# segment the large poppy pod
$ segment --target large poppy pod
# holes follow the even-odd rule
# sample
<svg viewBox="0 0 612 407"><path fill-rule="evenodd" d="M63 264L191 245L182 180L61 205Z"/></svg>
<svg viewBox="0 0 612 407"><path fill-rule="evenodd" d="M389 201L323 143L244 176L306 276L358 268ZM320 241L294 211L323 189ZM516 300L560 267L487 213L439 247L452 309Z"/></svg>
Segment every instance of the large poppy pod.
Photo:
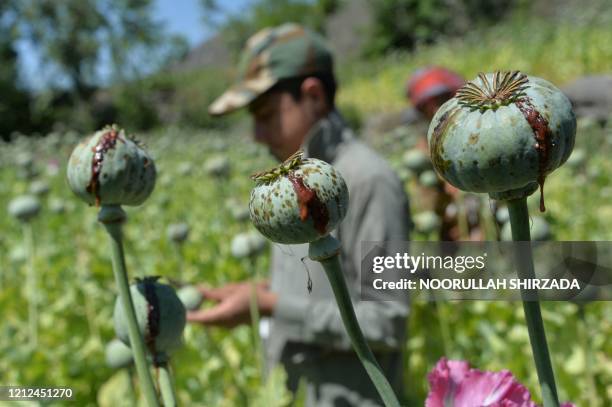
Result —
<svg viewBox="0 0 612 407"><path fill-rule="evenodd" d="M540 210L545 210L543 189L546 176L565 162L573 149L576 130L576 120L569 99L557 88L545 80L515 71L482 74L457 91L456 96L445 103L436 113L429 128L428 139L432 161L438 174L457 188L472 192L487 192L494 199L501 200L516 199L531 195L540 185L541 195Z"/></svg>

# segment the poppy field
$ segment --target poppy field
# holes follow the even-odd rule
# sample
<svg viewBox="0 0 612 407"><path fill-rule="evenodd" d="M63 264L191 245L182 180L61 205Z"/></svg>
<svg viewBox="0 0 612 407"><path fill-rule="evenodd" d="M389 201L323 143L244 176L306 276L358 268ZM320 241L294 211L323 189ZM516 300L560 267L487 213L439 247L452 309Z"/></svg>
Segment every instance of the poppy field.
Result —
<svg viewBox="0 0 612 407"><path fill-rule="evenodd" d="M97 210L79 201L68 188L65 175L67 158L82 135L71 132L39 138L19 137L11 143L1 145L0 206L7 212L1 217L0 260L0 308L4 311L0 339L0 383L70 386L83 404L110 405L131 395L130 368L114 369L107 365L106 347L115 337L112 315L116 295L107 240L101 225L96 220ZM162 279L215 286L227 282L265 276L268 262L267 251L247 259L231 250L234 236L254 230L244 213L252 183L248 175L273 164L266 151L247 140L248 131L225 134L170 129L140 136L155 160L158 172L155 190L146 204L126 210L125 241L130 278L159 275ZM409 319L405 363L406 401L420 403L429 391L426 376L440 357L468 360L472 366L489 370L508 369L534 393L538 382L528 354L530 349L519 303L477 301L457 303L414 303ZM172 358L178 399L183 404L218 405L286 405L291 397L281 384L285 375L279 368L264 381L258 366L258 357L248 325L232 331L187 325L183 345ZM612 165L601 151L612 151L612 129L584 120L579 121L575 158L549 178L547 186L547 212L543 214L554 240L607 240L612 233L604 220L612 218L612 208L609 204ZM544 302L543 313L561 398L585 405L605 405L610 398L611 369L609 336L612 330L609 303ZM414 142L415 134L407 127L388 135L387 142L377 146L402 173L404 154ZM20 195L34 195L42 205L37 215L25 224L7 214L10 201ZM413 218L420 216L418 193L428 186L419 185L419 178L407 175L404 182L412 200ZM169 225L184 224L189 232L181 244L171 239ZM32 344L28 310L32 301L36 310L37 339ZM432 237L418 225L411 238L424 240ZM390 140L406 147L402 151L389 148ZM228 161L225 171L218 171L219 161ZM31 240L24 239L26 229L31 228ZM530 205L537 205L537 198L530 197ZM29 279L30 268L34 270L33 280ZM494 216L485 209L483 216Z"/></svg>
<svg viewBox="0 0 612 407"><path fill-rule="evenodd" d="M68 161L73 148L88 135L64 129L41 136L13 134L10 142L0 142L0 385L71 387L79 406L144 405L135 370L117 347L113 316L117 295L108 237L97 219L98 209L81 201L71 192L66 177ZM267 150L251 141L249 124L243 120L223 131L167 127L136 135L155 162L157 177L152 194L142 206L125 207L124 242L130 281L148 276L160 276L160 281L180 289L192 284L216 286L235 281L267 278L270 242L261 240L250 222L248 212L249 194L254 185L249 175L275 165ZM498 26L485 36L428 47L410 55L391 55L382 59L339 68L342 76L339 106L361 117L399 109L406 104L399 84L411 70L434 60L472 78L479 72L505 67L525 71L561 85L583 74L611 71L612 47L607 41L611 29L569 24L514 32L516 25ZM470 366L485 371L509 370L530 391L535 402L542 402L523 311L519 302L465 301L461 302L413 302L407 324L408 337L404 345L404 394L399 397L403 405L422 405L430 389L427 377L441 358L465 360ZM273 406L302 405L304 394L292 395L285 386L286 373L279 367L264 378L252 327L247 325L232 330L186 325L182 345L173 355L170 363L179 405L224 406ZM546 211L540 213L538 192L528 199L532 235L559 241L612 241L612 117L604 125L590 118L578 118L575 148L567 162L546 180ZM560 399L581 406L603 407L612 404L612 305L608 302L551 301L540 304ZM426 130L421 126L399 126L378 134L361 136L389 161L401 178L409 196L414 227L410 240L436 240L440 221L429 208L427 198L441 184L427 156L421 156L415 147ZM477 200L484 240L510 240L507 215L501 207L494 211L488 196L458 193L458 205ZM130 133L130 123L118 123ZM528 52L521 47L530 40Z"/></svg>

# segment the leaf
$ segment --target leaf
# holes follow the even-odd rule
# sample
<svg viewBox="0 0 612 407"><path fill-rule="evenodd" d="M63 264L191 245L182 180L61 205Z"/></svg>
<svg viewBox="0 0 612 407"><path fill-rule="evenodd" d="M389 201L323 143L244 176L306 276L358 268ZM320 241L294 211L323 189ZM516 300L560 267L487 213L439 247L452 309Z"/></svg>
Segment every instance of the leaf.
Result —
<svg viewBox="0 0 612 407"><path fill-rule="evenodd" d="M99 407L114 407L132 405L134 400L134 395L132 392L129 382L130 378L127 370L122 369L109 378L100 388L98 392L97 400Z"/></svg>
<svg viewBox="0 0 612 407"><path fill-rule="evenodd" d="M292 398L292 394L286 387L287 374L283 368L277 365L269 374L263 386L262 386L257 390L255 399L251 405L254 407L281 407L288 406L291 402Z"/></svg>

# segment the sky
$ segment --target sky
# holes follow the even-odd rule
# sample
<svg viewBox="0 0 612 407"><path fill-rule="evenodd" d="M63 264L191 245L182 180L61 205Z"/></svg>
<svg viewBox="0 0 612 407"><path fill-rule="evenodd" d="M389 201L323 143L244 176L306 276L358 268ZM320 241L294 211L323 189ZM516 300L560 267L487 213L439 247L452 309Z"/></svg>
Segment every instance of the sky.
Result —
<svg viewBox="0 0 612 407"><path fill-rule="evenodd" d="M168 31L171 33L183 35L188 41L191 47L195 46L210 35L210 31L207 30L202 20L202 11L199 4L201 0L155 0L153 13L155 18L164 22Z"/></svg>
<svg viewBox="0 0 612 407"><path fill-rule="evenodd" d="M200 0L154 0L154 17L165 22L169 32L174 33L181 34L186 37L192 47L198 44L212 34L205 26L202 20L203 12L200 6ZM234 13L240 12L246 5L253 1L245 0L218 0L219 5L225 12Z"/></svg>
<svg viewBox="0 0 612 407"><path fill-rule="evenodd" d="M203 18L203 11L200 5L200 0L154 0L153 11L153 19L163 22L168 33L173 34L179 34L185 37L191 47L195 47L214 33L204 25ZM22 79L30 88L39 89L44 86L45 81L54 74L42 66L40 57L28 43L20 42L18 46L21 62L21 69ZM217 0L225 12L234 13L240 12L251 0ZM107 68L102 68L102 72L111 71Z"/></svg>

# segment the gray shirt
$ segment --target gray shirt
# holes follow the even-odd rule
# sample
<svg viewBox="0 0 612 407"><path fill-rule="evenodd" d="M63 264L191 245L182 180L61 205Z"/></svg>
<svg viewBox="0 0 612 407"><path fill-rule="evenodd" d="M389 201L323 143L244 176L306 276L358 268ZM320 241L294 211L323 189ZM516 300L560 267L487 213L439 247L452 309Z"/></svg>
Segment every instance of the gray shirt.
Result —
<svg viewBox="0 0 612 407"><path fill-rule="evenodd" d="M397 289L392 292L373 290L371 282L373 277L372 273L361 274L361 241L375 241L408 240L410 225L409 205L402 184L386 162L375 152L355 138L338 113L334 111L318 122L308 135L303 147L306 157L319 158L334 165L346 181L349 192L349 208L345 218L333 235L339 238L342 244L341 261L343 272L353 299L356 315L365 336L379 359L391 354L389 363L379 360L392 380L401 378L401 362L398 353L405 341L406 318L408 313L408 296ZM269 366L279 362L283 363L291 379L299 371L308 377L314 367L318 372L307 379L317 381L337 381L332 377L323 380L324 375L334 375L357 376L334 384L333 388L348 397L347 392L355 392L353 401L360 400L360 393L372 391L364 370L359 368L357 357L351 351L350 340L345 330L332 290L321 265L308 259L308 244L297 245L274 245L272 250L271 273L271 288L278 296L278 302L271 320L270 335L266 342L267 361ZM312 293L307 292L309 276L312 282ZM318 394L316 404L325 405ZM351 364L355 364L358 371L351 371Z"/></svg>

